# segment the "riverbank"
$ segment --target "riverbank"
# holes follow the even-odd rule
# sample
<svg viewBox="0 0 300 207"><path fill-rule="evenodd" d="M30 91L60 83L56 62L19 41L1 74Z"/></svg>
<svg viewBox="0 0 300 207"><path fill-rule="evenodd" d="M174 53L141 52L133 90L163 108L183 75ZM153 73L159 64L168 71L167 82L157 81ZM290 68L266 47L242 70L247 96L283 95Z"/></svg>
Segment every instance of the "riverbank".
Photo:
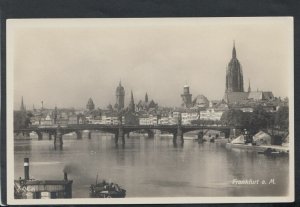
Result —
<svg viewBox="0 0 300 207"><path fill-rule="evenodd" d="M240 149L244 149L257 152L261 152L267 150L268 148L274 150L278 152L283 152L288 153L289 151L289 147L287 146L269 145L265 145L257 146L258 145L237 144L227 143L226 146L227 149L237 148Z"/></svg>

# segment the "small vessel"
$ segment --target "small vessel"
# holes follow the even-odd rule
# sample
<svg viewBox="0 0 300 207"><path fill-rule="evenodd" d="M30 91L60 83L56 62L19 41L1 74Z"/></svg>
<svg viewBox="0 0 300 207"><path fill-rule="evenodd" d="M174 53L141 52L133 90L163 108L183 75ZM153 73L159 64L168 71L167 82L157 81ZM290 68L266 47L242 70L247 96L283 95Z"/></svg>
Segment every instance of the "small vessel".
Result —
<svg viewBox="0 0 300 207"><path fill-rule="evenodd" d="M277 151L274 149L268 148L264 151L259 151L258 154L263 154L267 156L283 156L288 155L288 152L283 152Z"/></svg>
<svg viewBox="0 0 300 207"><path fill-rule="evenodd" d="M126 190L121 188L118 184L111 182L106 182L104 179L102 182L98 183L96 178L96 184L92 184L90 187L90 197L93 198L124 198L126 195ZM98 174L97 177L98 179Z"/></svg>

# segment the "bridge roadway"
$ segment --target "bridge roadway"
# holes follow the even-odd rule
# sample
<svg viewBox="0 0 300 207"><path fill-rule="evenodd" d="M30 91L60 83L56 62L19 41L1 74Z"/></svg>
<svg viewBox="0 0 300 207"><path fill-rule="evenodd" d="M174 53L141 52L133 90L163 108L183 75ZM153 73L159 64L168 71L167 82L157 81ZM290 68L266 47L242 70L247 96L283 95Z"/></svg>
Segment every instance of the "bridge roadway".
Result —
<svg viewBox="0 0 300 207"><path fill-rule="evenodd" d="M125 135L129 136L130 132L138 131L142 131L147 132L150 138L154 136L153 130L158 130L169 133L173 134L173 142L176 142L178 138L183 143L183 134L187 132L198 130L215 130L220 131L225 133L225 137L229 137L231 127L223 125L113 125L91 124L69 124L71 125L58 126L60 125L38 126L31 126L27 128L14 130L14 133L28 133L33 132L37 133L39 141L43 138L43 133L48 133L50 141L54 135L54 145L63 145L63 135L68 133L75 132L77 136L77 140L82 138L82 131L87 130L89 131L88 136L89 140L91 137L91 131L100 131L108 133L111 133L115 135L115 142L117 145L120 138L123 144L125 144ZM198 138L202 140L203 132L198 134ZM233 127L236 128L244 128L240 126L241 127Z"/></svg>

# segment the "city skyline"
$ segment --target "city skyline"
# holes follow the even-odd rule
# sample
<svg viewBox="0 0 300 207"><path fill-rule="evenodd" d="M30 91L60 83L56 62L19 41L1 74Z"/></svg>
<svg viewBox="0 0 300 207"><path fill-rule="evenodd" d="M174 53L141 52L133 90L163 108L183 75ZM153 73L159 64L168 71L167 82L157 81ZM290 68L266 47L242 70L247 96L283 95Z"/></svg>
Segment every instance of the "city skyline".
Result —
<svg viewBox="0 0 300 207"><path fill-rule="evenodd" d="M259 21L248 18L242 24L237 20L230 18L220 21L213 19L206 21L191 18L187 20L133 20L98 20L87 25L71 20L63 20L58 24L50 23L43 27L38 21L23 20L22 24L13 24L11 32L15 51L12 56L14 69L14 108L19 109L22 95L27 109L31 109L33 104L39 109L43 100L45 108L52 108L56 105L61 108L71 107L84 108L89 98L93 99L96 107L104 108L109 104L115 105L115 91L120 79L125 89L125 107L129 104L131 90L136 102L143 100L146 93L161 106L180 106L183 87L187 83L194 98L201 93L211 100L222 100L225 90L225 79L227 66L230 59L234 39L238 58L241 64L244 75L244 88L248 89L248 82L250 78L252 90L273 91L275 97L288 97L289 74L285 73L292 64L290 58L291 53L290 48L289 24L281 19L273 20L271 26L267 18L263 18ZM223 31L221 35L217 30Z"/></svg>

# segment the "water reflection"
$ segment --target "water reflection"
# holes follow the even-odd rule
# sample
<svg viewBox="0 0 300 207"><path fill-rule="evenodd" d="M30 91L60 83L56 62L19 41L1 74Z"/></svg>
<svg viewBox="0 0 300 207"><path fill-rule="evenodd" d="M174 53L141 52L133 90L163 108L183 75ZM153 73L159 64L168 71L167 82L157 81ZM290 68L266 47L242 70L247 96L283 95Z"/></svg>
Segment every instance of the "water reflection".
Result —
<svg viewBox="0 0 300 207"><path fill-rule="evenodd" d="M73 197L88 197L88 186L95 182L97 173L99 173L99 179L106 179L118 183L126 189L128 197L149 197L174 196L285 196L288 186L288 158L284 157L276 158L270 158L260 154L236 149L229 150L216 143L201 143L191 140L185 140L184 144L180 142L174 143L172 137L165 136L152 138L131 134L124 145L115 146L114 136L109 134L93 133L91 139L85 138L78 140L71 136L64 136L64 144L62 149L53 148L53 141L45 140L38 141L34 140L20 141L15 141L15 178L23 177L23 158L29 156L31 163L39 163L30 166L31 177L41 179L62 179L62 171L66 165L74 167L68 178L74 179L73 192ZM232 185L232 179L261 179L269 180L274 178L277 185Z"/></svg>

